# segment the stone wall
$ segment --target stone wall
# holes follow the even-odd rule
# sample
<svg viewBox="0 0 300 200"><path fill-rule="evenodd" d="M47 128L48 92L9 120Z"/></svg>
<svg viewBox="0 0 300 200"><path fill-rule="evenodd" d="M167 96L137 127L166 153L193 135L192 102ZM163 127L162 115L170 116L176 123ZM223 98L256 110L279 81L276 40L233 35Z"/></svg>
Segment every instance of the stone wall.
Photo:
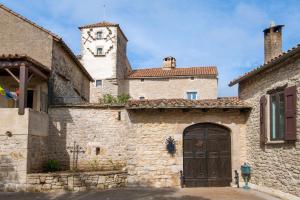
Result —
<svg viewBox="0 0 300 200"><path fill-rule="evenodd" d="M90 83L90 102L93 103L99 103L99 99L103 97L104 94L110 94L114 96L117 96L119 92L118 93L118 88L119 88L117 79L105 79L103 80L102 81L102 86L95 87L95 81L94 83Z"/></svg>
<svg viewBox="0 0 300 200"><path fill-rule="evenodd" d="M0 119L1 123L0 130L0 191L14 191L23 189L26 183L27 163L27 153L28 125L29 111L27 108L24 115L18 115L18 108L0 108ZM8 131L11 133L11 136L5 133Z"/></svg>
<svg viewBox="0 0 300 200"><path fill-rule="evenodd" d="M300 161L299 157L300 153L300 119L299 115L300 111L300 60L297 59L292 62L284 63L284 67L275 66L265 72L261 73L250 79L241 83L239 87L239 95L242 100L246 100L253 108L247 121L247 134L246 136L247 160L251 165L253 170L251 182L259 186L270 188L295 195L300 197ZM297 141L294 143L282 143L276 144L269 142L261 148L260 144L260 134L259 115L260 117L259 102L261 97L269 90L287 84L289 86L297 85Z"/></svg>
<svg viewBox="0 0 300 200"><path fill-rule="evenodd" d="M159 187L169 187L180 186L180 170L183 170L183 152L182 148L183 142L183 130L193 124L200 123L209 122L225 126L231 130L232 175L234 176L234 170L239 170L240 166L245 160L245 150L243 146L243 142L245 134L244 119L244 114L237 111L214 111L202 112L198 110L192 110L188 112L184 112L180 109L176 110L167 110L163 111L155 110L129 111L131 125L128 134L128 144L127 148L128 154L128 184ZM170 136L176 140L176 154L173 156L167 153L165 141Z"/></svg>
<svg viewBox="0 0 300 200"><path fill-rule="evenodd" d="M49 94L52 101L51 103L54 104L68 103L68 104L85 102L89 102L89 93L90 81L80 68L63 48L59 43L55 42L53 44L53 53L52 68L50 82L50 89Z"/></svg>
<svg viewBox="0 0 300 200"><path fill-rule="evenodd" d="M88 172L74 173L70 172L56 173L29 174L28 173L27 180L27 191L34 192L45 192L62 190L75 191L84 191L88 190L93 189L101 190L121 187L125 187L127 184L127 176L126 172L114 171L110 172Z"/></svg>
<svg viewBox="0 0 300 200"><path fill-rule="evenodd" d="M178 98L186 98L186 92L197 92L198 96L198 99L217 99L217 78L195 78L192 80L189 78L157 78L155 79L143 79L143 83L140 79L129 79L128 81L129 92L130 96L134 99L138 99L142 96L148 99L160 99L165 98L163 99Z"/></svg>
<svg viewBox="0 0 300 200"><path fill-rule="evenodd" d="M52 47L52 36L45 32L35 27L21 19L1 8L0 9L0 54L25 54L31 57L46 66L50 69L51 65Z"/></svg>
<svg viewBox="0 0 300 200"><path fill-rule="evenodd" d="M48 139L49 121L48 114L43 112L38 112L34 111L30 111L28 126L28 147L27 172L41 172L43 169L43 167L46 162L48 158Z"/></svg>
<svg viewBox="0 0 300 200"><path fill-rule="evenodd" d="M127 114L124 109L114 108L103 108L95 106L81 108L76 106L74 107L53 107L49 109L50 122L49 141L49 158L59 160L64 170L65 169L70 169L73 165L77 163L79 170L109 170L122 169L126 164L126 144L128 120ZM75 161L73 158L74 155L71 151L75 142L80 147L83 152L78 153L78 157ZM119 121L119 111L122 118Z"/></svg>
<svg viewBox="0 0 300 200"><path fill-rule="evenodd" d="M18 108L0 108L0 119L1 123L0 130L0 191L16 191L25 189L26 179L26 175L28 171L34 171L41 167L47 156L46 150L47 150L46 140L48 133L48 117L46 113L37 112L29 109L25 109L25 115L18 115Z"/></svg>
<svg viewBox="0 0 300 200"><path fill-rule="evenodd" d="M245 160L244 137L245 137L244 114L233 110L226 111L220 110L216 110L205 112L198 110L192 110L186 113L180 109L160 111L156 110L148 110L128 111L122 108L108 108L97 106L71 106L67 107L52 107L49 111L50 119L49 152L50 158L59 160L65 169L72 168L73 162L73 155L70 151L74 141L81 147L82 152L78 154L78 168L82 170L109 169L128 169L129 176L128 183L132 185L154 186L159 187L180 186L180 171L183 167L182 144L183 130L194 123L209 122L226 126L231 130L232 144L232 176L234 170L239 170L240 166ZM170 136L176 140L177 148L176 155L172 157L167 152L165 145L165 141ZM97 156L97 148L99 148L99 153ZM119 121L119 111L121 113Z"/></svg>

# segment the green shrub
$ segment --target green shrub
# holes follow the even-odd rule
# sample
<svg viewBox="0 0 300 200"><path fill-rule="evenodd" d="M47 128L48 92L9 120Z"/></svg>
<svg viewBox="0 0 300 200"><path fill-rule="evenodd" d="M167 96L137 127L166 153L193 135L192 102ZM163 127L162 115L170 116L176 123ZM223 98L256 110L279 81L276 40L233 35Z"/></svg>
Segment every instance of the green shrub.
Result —
<svg viewBox="0 0 300 200"><path fill-rule="evenodd" d="M117 96L117 102L122 104L126 104L130 98L131 98L129 94L124 94Z"/></svg>
<svg viewBox="0 0 300 200"><path fill-rule="evenodd" d="M45 163L44 167L44 171L47 172L52 172L59 171L60 169L60 165L58 161L56 160L49 160Z"/></svg>
<svg viewBox="0 0 300 200"><path fill-rule="evenodd" d="M107 94L103 95L103 97L99 99L99 103L102 104L126 104L131 97L127 94L123 94L116 97L110 94Z"/></svg>

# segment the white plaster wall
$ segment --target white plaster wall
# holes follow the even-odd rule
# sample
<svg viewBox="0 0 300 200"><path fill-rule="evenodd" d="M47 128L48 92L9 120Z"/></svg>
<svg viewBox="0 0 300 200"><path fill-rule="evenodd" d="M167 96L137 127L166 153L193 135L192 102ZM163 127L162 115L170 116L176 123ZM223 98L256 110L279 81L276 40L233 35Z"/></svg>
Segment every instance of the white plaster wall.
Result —
<svg viewBox="0 0 300 200"><path fill-rule="evenodd" d="M186 98L186 92L196 91L198 95L198 99L217 99L217 82L218 82L216 78L195 78L193 81L189 78L167 78L163 79L144 79L143 83L140 79L129 79L129 92L130 96L134 99L139 99L140 96L144 96L147 99L159 99L166 98L164 99L173 98Z"/></svg>
<svg viewBox="0 0 300 200"><path fill-rule="evenodd" d="M83 64L87 70L95 80L98 79L115 78L116 59L117 45L117 27L100 27L96 28L89 29L89 28L81 30L81 53L82 57L81 60ZM88 49L88 48L96 54L96 47L102 47L105 54L105 56L94 56ZM96 38L96 34L98 31L102 31L102 35L103 39L97 40ZM90 34L93 38L89 37L88 32L90 30ZM85 42L88 37L89 41Z"/></svg>

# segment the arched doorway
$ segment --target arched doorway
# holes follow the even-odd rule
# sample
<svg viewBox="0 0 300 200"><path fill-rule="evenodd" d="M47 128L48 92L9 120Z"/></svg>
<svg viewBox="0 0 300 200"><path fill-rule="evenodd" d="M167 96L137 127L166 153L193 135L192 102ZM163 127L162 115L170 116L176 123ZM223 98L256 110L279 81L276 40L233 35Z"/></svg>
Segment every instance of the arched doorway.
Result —
<svg viewBox="0 0 300 200"><path fill-rule="evenodd" d="M222 126L211 123L200 123L188 127L184 130L183 137L183 183L185 187L212 187L229 186L232 180L231 169L231 142L230 131L226 128Z"/></svg>

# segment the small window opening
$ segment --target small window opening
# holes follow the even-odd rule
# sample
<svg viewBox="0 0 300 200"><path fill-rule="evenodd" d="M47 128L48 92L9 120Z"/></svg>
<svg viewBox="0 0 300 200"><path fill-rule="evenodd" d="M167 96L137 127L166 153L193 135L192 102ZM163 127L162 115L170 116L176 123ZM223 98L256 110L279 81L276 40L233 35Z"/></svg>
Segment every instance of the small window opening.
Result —
<svg viewBox="0 0 300 200"><path fill-rule="evenodd" d="M102 80L96 80L96 87L98 87L102 86Z"/></svg>
<svg viewBox="0 0 300 200"><path fill-rule="evenodd" d="M100 147L96 147L96 155L100 155Z"/></svg>
<svg viewBox="0 0 300 200"><path fill-rule="evenodd" d="M102 32L100 31L96 33L96 39L99 39L97 40L102 39Z"/></svg>
<svg viewBox="0 0 300 200"><path fill-rule="evenodd" d="M144 79L141 79L141 82L144 82Z"/></svg>
<svg viewBox="0 0 300 200"><path fill-rule="evenodd" d="M189 78L192 80L194 80L194 77Z"/></svg>
<svg viewBox="0 0 300 200"><path fill-rule="evenodd" d="M121 118L121 111L118 111L118 119L120 122Z"/></svg>
<svg viewBox="0 0 300 200"><path fill-rule="evenodd" d="M196 100L197 98L197 92L187 92L187 99L190 100Z"/></svg>
<svg viewBox="0 0 300 200"><path fill-rule="evenodd" d="M140 96L139 98L140 100L144 100L146 98L144 96Z"/></svg>
<svg viewBox="0 0 300 200"><path fill-rule="evenodd" d="M97 48L97 55L103 55L103 48Z"/></svg>

